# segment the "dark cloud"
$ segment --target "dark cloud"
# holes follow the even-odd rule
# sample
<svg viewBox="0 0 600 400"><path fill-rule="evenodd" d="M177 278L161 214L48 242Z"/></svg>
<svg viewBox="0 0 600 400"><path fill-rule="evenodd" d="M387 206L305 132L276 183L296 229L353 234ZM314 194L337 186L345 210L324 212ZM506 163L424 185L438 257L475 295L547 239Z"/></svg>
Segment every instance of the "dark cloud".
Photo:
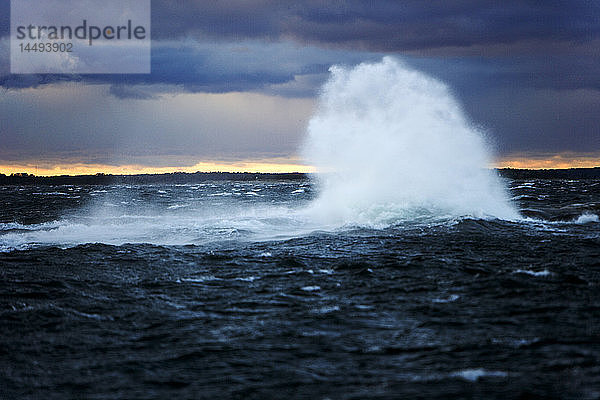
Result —
<svg viewBox="0 0 600 400"><path fill-rule="evenodd" d="M378 51L402 51L429 48L515 43L523 40L538 39L545 41L587 41L599 35L600 2L586 0L547 0L543 1L509 0L500 2L493 0L448 0L444 1L398 0L365 1L361 0L308 0L302 1L256 0L203 1L152 0L152 37L160 40L193 37L201 39L279 39L292 37L302 42L335 45L360 46L366 49ZM8 34L9 1L1 1L0 6L0 36Z"/></svg>
<svg viewBox="0 0 600 400"><path fill-rule="evenodd" d="M485 126L494 138L497 149L501 154L507 154L523 152L543 152L548 153L569 151L577 153L596 152L600 151L600 137L598 133L600 109L600 92L586 89L566 90L538 89L517 89L513 88L490 91L485 93L471 93L463 98L463 102L471 117Z"/></svg>
<svg viewBox="0 0 600 400"><path fill-rule="evenodd" d="M297 37L327 43L344 43L363 46L372 49L388 51L400 51L446 47L464 47L502 43L514 43L524 40L539 39L545 41L578 41L589 40L599 33L600 8L597 3L586 1L502 1L455 1L433 2L413 1L351 2L322 8L306 7L288 28Z"/></svg>
<svg viewBox="0 0 600 400"><path fill-rule="evenodd" d="M238 65L226 70L217 65L211 64L208 55L201 50L189 48L155 47L152 52L152 74L91 74L87 75L67 74L13 74L5 73L0 76L0 85L5 88L16 89L41 86L64 81L77 81L92 84L108 83L116 86L110 93L120 98L127 97L138 98L139 92L135 89L125 89L126 86L137 85L173 85L169 90L195 92L219 93L237 91L248 91L259 90L265 86L293 81L295 73L303 74L312 69L321 69L310 65L298 66L297 70L286 70L278 71L271 68L266 70L258 66L253 71Z"/></svg>
<svg viewBox="0 0 600 400"><path fill-rule="evenodd" d="M249 2L244 0L218 1L196 1L152 0L152 36L155 41L152 56L152 74L144 76L9 76L7 51L0 66L0 84L5 87L30 87L61 80L99 81L118 84L157 83L179 85L182 90L213 92L258 90L295 81L295 75L324 72L331 63L347 62L347 57L319 59L294 64L295 69L283 66L291 54L253 54L272 64L269 68L255 62L246 66L244 55L224 59L230 64L216 65L211 60L215 55L213 50L197 49L185 43L210 42L227 47L231 43L258 39L267 46L290 38L305 45L317 45L349 51L384 52L419 55L431 58L464 57L479 57L485 60L494 84L513 84L538 87L598 87L600 72L598 49L600 37L600 2L581 0L514 1L458 0L425 2L416 0L340 1L287 1L265 0ZM0 26L7 29L8 2L2 2Z"/></svg>
<svg viewBox="0 0 600 400"><path fill-rule="evenodd" d="M480 57L420 57L408 56L404 57L412 67L428 73L448 83L458 92L483 91L501 88L526 88L568 90L575 89L585 89L600 90L600 53L588 56L576 57L565 54L549 54L541 56L527 56L488 58Z"/></svg>
<svg viewBox="0 0 600 400"><path fill-rule="evenodd" d="M136 85L160 85L161 90L214 93L264 91L277 94L276 87L282 87L281 95L288 97L301 96L314 96L330 66L337 63L355 64L362 61L380 58L381 54L326 50L315 47L301 47L292 43L267 43L255 41L237 42L199 42L188 40L179 42L158 42L152 47L151 74L98 74L78 75L56 74L9 74L7 56L3 66L5 73L0 75L0 85L5 88L16 89L41 86L64 81L76 81L91 84L112 84L117 88L110 93L120 98L130 97L137 98L140 94L138 90L129 87ZM311 87L306 86L308 82L314 83ZM318 75L320 79L308 79ZM2 53L2 43L0 43L0 53Z"/></svg>
<svg viewBox="0 0 600 400"><path fill-rule="evenodd" d="M267 1L249 2L240 0L227 2L203 1L185 2L165 0L154 0L153 5L153 36L158 39L189 37L281 39L291 37L305 43L317 43L376 51L401 51L450 47L484 46L501 43L512 43L534 39L556 42L564 41L577 42L590 40L600 33L600 3L586 0L556 1L528 1L452 0L448 1L392 0L364 1L360 0L340 1Z"/></svg>

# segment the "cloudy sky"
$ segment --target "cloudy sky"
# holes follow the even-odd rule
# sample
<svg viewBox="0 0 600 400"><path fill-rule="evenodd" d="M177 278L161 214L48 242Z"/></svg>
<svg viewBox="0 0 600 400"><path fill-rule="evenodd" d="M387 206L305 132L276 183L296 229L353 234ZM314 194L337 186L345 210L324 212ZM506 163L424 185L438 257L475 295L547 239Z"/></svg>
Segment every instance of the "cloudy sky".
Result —
<svg viewBox="0 0 600 400"><path fill-rule="evenodd" d="M24 171L42 174L112 172L144 172L214 170L306 170L297 154L319 90L333 64L353 65L393 54L411 66L448 83L473 122L485 129L496 150L497 165L544 167L600 165L600 2L588 0L505 1L465 0L429 1L342 1L152 0L152 73L144 75L10 75L10 1L0 1L0 173Z"/></svg>

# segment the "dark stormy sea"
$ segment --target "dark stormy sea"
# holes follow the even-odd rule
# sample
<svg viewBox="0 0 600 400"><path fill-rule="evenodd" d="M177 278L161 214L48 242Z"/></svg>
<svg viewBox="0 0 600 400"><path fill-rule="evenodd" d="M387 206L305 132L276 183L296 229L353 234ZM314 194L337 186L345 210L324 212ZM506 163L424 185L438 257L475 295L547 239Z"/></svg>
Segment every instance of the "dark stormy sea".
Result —
<svg viewBox="0 0 600 400"><path fill-rule="evenodd" d="M379 398L600 399L600 180L523 180L506 182L520 217L512 219L434 214L423 210L405 214L377 212L385 217L353 223L328 225L309 211L316 192L310 181L211 182L175 185L38 186L3 186L0 194L0 398L51 399L81 398L104 399L126 398L351 399Z"/></svg>

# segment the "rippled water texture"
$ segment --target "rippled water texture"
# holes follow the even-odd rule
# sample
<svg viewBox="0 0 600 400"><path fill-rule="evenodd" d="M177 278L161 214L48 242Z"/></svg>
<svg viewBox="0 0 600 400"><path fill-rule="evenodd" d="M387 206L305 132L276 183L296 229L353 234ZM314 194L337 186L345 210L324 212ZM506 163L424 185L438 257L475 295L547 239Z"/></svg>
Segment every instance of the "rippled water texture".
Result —
<svg viewBox="0 0 600 400"><path fill-rule="evenodd" d="M309 182L216 182L190 185L0 187L0 397L5 398L286 398L336 399L393 398L550 398L597 399L600 395L600 222L600 181L539 180L509 182L510 194L522 217L513 220L479 219L469 216L447 216L428 213L389 215L371 225L328 225L313 216L308 207L315 195Z"/></svg>

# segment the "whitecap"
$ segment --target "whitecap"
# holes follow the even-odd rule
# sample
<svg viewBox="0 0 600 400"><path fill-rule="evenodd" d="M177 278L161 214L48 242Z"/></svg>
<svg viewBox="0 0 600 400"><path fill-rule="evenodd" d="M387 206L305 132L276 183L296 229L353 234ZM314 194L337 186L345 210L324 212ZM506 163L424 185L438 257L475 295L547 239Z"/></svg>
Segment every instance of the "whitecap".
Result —
<svg viewBox="0 0 600 400"><path fill-rule="evenodd" d="M432 302L437 303L447 303L455 301L460 298L460 296L455 294L453 294L445 298L436 298L432 300Z"/></svg>
<svg viewBox="0 0 600 400"><path fill-rule="evenodd" d="M598 215L590 213L585 213L581 215L573 222L576 224L581 224L596 223L600 222L600 219Z"/></svg>
<svg viewBox="0 0 600 400"><path fill-rule="evenodd" d="M475 369L468 369L457 371L451 374L451 376L461 378L470 382L475 382L483 377L506 377L508 374L502 371L490 371L483 368L479 368Z"/></svg>
<svg viewBox="0 0 600 400"><path fill-rule="evenodd" d="M240 281L252 282L258 279L260 279L260 277L248 276L250 277L238 277L234 279Z"/></svg>
<svg viewBox="0 0 600 400"><path fill-rule="evenodd" d="M516 274L525 274L538 277L549 276L553 273L547 270L538 271L526 270L519 269L513 272Z"/></svg>
<svg viewBox="0 0 600 400"><path fill-rule="evenodd" d="M320 286L304 286L306 287L302 287L301 290L309 292L321 290Z"/></svg>
<svg viewBox="0 0 600 400"><path fill-rule="evenodd" d="M216 277L213 275L203 275L205 276L200 276L192 278L182 278L177 280L176 282L179 283L183 282L196 283L201 283L209 281L221 280L221 278Z"/></svg>

